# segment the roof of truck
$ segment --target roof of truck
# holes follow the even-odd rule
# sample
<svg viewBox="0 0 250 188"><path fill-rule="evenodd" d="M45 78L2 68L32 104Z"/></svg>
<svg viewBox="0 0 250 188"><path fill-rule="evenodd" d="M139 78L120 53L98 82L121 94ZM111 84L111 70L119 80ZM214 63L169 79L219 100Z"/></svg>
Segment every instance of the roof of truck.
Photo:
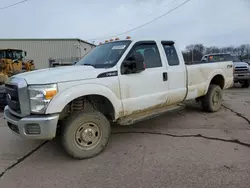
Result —
<svg viewBox="0 0 250 188"><path fill-rule="evenodd" d="M139 42L150 42L152 41L161 42L175 44L175 41L171 40L162 40L158 39L146 38L141 38L139 39L125 39L113 40L109 41L107 40L99 43L101 44L98 45L102 44L111 43L124 41Z"/></svg>
<svg viewBox="0 0 250 188"><path fill-rule="evenodd" d="M208 54L203 55L205 56L214 55L233 55L230 53L212 53Z"/></svg>

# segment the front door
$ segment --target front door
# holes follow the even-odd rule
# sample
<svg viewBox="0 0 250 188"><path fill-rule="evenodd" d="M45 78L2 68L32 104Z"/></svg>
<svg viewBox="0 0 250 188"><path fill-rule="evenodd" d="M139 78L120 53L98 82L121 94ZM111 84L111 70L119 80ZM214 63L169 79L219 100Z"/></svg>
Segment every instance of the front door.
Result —
<svg viewBox="0 0 250 188"><path fill-rule="evenodd" d="M149 41L147 42L139 42L134 44L130 51L125 59L132 54L139 53L143 56L144 60L144 64L146 68L145 70L139 73L123 74L119 75L120 83L121 97L123 105L124 113L125 116L134 113L138 112L141 110L145 110L149 108L158 107L156 106L167 102L168 82L165 72L166 70L165 63L163 63L160 57L159 50L156 43L153 41Z"/></svg>

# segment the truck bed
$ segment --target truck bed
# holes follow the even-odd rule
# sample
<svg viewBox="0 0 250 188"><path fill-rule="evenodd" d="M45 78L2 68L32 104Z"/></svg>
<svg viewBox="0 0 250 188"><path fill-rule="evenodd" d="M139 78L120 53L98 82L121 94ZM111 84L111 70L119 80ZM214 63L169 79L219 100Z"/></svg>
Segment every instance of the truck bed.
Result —
<svg viewBox="0 0 250 188"><path fill-rule="evenodd" d="M232 62L230 61L214 62L216 63L209 62L209 63L199 61L201 62L196 62L192 64L186 64L187 74L187 83L188 93L186 98L187 100L191 99L205 95L208 89L209 83L210 83L212 78L217 74L223 75L224 79L223 88L221 89L225 89L230 88L233 82L233 73Z"/></svg>

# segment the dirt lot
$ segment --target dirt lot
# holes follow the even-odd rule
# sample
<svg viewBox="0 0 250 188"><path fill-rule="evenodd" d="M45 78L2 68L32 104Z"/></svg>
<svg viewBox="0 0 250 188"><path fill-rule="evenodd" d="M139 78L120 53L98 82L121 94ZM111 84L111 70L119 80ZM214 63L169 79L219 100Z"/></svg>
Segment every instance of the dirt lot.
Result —
<svg viewBox="0 0 250 188"><path fill-rule="evenodd" d="M56 187L60 188L107 187L144 187L168 187L181 188L185 187L196 188L210 187L219 188L244 187L249 188L250 180L250 89L234 88L225 91L223 107L219 112L212 114L201 112L200 107L194 102L188 102L185 110L167 114L157 118L128 127L113 127L113 133L107 148L103 153L94 158L81 161L71 160L62 150L57 140L46 142L23 140L12 134L1 118L0 125L0 188L30 188L43 187L49 188Z"/></svg>

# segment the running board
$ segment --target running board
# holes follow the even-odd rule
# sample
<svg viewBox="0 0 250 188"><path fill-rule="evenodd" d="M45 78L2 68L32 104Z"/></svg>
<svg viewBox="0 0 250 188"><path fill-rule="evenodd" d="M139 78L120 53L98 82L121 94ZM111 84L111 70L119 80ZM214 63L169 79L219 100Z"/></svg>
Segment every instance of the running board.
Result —
<svg viewBox="0 0 250 188"><path fill-rule="evenodd" d="M125 117L117 120L117 123L120 125L126 126L129 125L143 121L154 118L163 114L167 112L170 112L177 111L181 110L185 108L185 105L183 104L177 104L179 105L169 106L168 106L164 108L158 108L153 110L147 111L146 110L141 112L132 114Z"/></svg>

